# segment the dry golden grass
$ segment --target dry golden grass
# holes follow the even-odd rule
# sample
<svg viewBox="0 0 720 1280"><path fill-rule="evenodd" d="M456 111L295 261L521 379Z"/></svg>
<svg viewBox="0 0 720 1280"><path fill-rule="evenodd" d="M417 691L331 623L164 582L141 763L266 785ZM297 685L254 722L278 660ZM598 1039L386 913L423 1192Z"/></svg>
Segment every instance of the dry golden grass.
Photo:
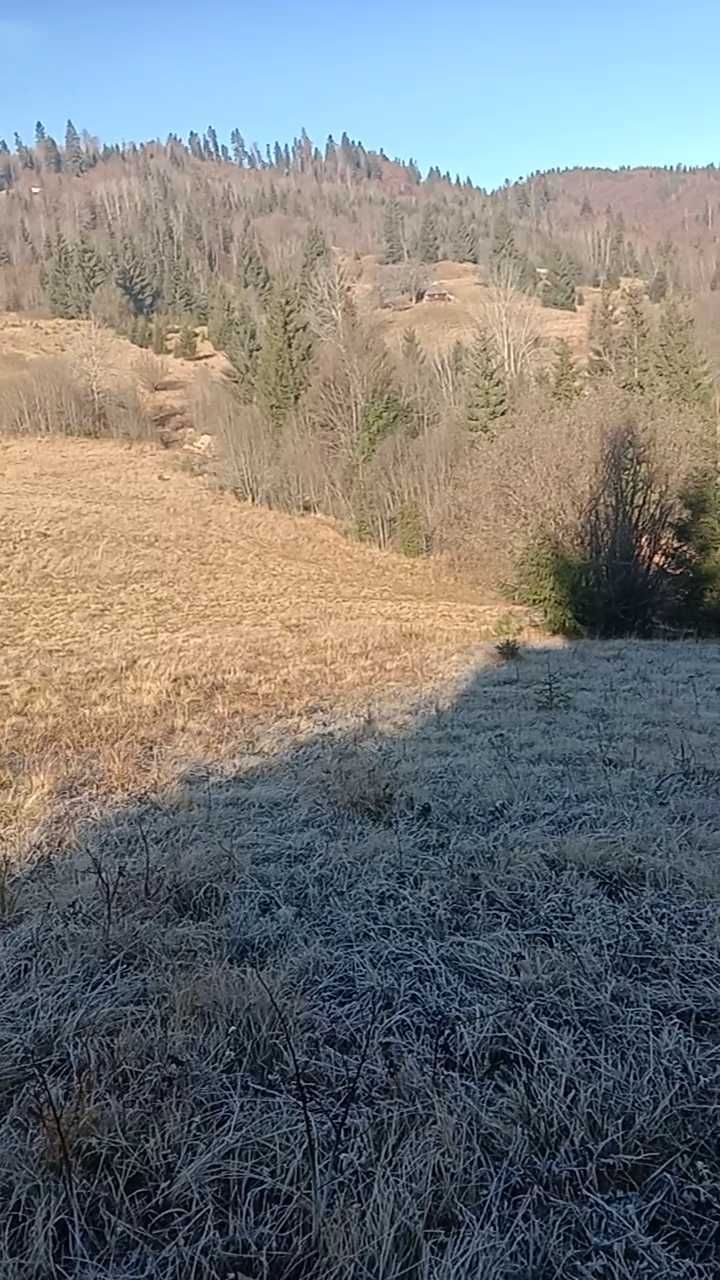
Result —
<svg viewBox="0 0 720 1280"><path fill-rule="evenodd" d="M478 282L478 269L470 264L442 262L431 268L432 279L454 296L451 302L418 303L406 310L396 312L380 308L372 313L390 345L398 347L406 330L413 327L424 348L433 353L446 352L456 341L471 342L478 324L483 323L485 306L490 286ZM538 301L531 300L535 328L544 347L552 354L555 343L562 338L568 342L576 359L585 362L588 354L588 332L593 303L600 291L586 288L584 304L573 313L542 307ZM360 297L369 289L372 273L370 266L365 270L368 278L357 290Z"/></svg>
<svg viewBox="0 0 720 1280"><path fill-rule="evenodd" d="M138 397L143 411L155 426L156 434L169 443L191 438L192 401L207 381L223 377L229 367L224 356L215 351L204 335L204 330L198 331L198 358L193 361L157 356L132 344L126 338L94 321L31 317L17 313L0 313L0 409L3 397L31 379L46 380L57 375L114 396L129 391Z"/></svg>
<svg viewBox="0 0 720 1280"><path fill-rule="evenodd" d="M0 573L4 618L2 780L4 821L20 836L61 803L70 817L81 797L125 793L169 779L182 759L219 759L232 747L248 718L294 714L321 700L327 707L356 696L368 697L427 680L463 648L486 636L497 610L452 587L442 589L432 569L350 544L327 522L313 518L303 520L242 506L178 467L175 458L150 449L129 449L107 442L47 439L0 443L1 530Z"/></svg>

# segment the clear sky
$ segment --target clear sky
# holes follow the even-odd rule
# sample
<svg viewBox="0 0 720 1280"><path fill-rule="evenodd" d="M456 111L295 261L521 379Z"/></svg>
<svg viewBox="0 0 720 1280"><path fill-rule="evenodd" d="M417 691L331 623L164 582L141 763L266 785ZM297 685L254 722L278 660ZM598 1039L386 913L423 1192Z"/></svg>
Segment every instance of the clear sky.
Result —
<svg viewBox="0 0 720 1280"><path fill-rule="evenodd" d="M578 164L603 165L720 161L720 4L715 0L561 0L323 0L82 0L0 0L0 136L11 137L16 128L30 140L36 119L61 138L67 117L105 140L139 140L214 125L222 141L237 124L247 141L290 141L303 125L315 142L345 130L371 148L465 174L487 187L540 168Z"/></svg>

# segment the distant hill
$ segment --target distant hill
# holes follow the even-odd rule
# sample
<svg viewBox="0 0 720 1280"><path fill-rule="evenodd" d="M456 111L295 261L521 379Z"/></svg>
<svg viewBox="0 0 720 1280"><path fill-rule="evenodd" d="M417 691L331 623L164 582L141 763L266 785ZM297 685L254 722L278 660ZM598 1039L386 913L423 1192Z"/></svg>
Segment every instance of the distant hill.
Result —
<svg viewBox="0 0 720 1280"><path fill-rule="evenodd" d="M490 193L435 166L423 177L414 161L391 160L382 150L369 150L345 134L318 147L303 132L291 144L247 145L236 129L227 143L219 141L214 130L139 144L106 146L69 125L64 147L57 144L40 125L32 147L16 136L14 150L0 139L0 309L11 310L47 306L57 315L83 315L102 280L126 268L147 277L141 311L198 309L213 279L248 283L247 249L256 247L270 273L302 258L312 229L346 255L376 255L387 260L458 261L486 267L507 227L534 269L548 267L558 253L570 256L579 283L592 287L624 274L650 280L661 270L673 284L701 295L717 283L717 222L720 211L720 172L715 168L574 169L535 174ZM71 300L53 293L52 267L65 254L79 253L81 240L86 261L83 282Z"/></svg>

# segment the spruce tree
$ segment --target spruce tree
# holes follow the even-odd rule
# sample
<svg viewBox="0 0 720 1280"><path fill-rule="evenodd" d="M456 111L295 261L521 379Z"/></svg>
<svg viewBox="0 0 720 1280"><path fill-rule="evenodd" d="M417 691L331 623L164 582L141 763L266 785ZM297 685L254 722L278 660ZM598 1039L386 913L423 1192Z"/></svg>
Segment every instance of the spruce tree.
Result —
<svg viewBox="0 0 720 1280"><path fill-rule="evenodd" d="M563 403L571 403L580 393L581 389L578 372L569 343L564 339L560 339L556 346L556 360L551 372L550 383L552 394L554 399Z"/></svg>
<svg viewBox="0 0 720 1280"><path fill-rule="evenodd" d="M261 256L256 238L247 223L240 244L238 259L238 285L242 288L255 288L260 295L264 295L270 286L270 274Z"/></svg>
<svg viewBox="0 0 720 1280"><path fill-rule="evenodd" d="M418 502L414 499L408 499L401 505L396 522L396 536L398 548L402 555L414 558L426 555L429 549L428 539Z"/></svg>
<svg viewBox="0 0 720 1280"><path fill-rule="evenodd" d="M609 288L618 288L621 278L625 274L626 258L624 227L619 218L614 226L610 223L605 231L608 238L608 250L607 265L604 280L605 286Z"/></svg>
<svg viewBox="0 0 720 1280"><path fill-rule="evenodd" d="M385 210L383 231L384 243L383 261L387 264L397 264L403 261L405 256L402 233L402 220L399 206L396 200L392 199L387 202Z"/></svg>
<svg viewBox="0 0 720 1280"><path fill-rule="evenodd" d="M591 376L598 377L614 375L617 366L618 320L610 291L604 288L599 301L593 309L590 322L589 341L590 351L588 369Z"/></svg>
<svg viewBox="0 0 720 1280"><path fill-rule="evenodd" d="M506 213L502 212L496 218L490 255L490 273L493 280L501 283L509 281L518 289L527 290L535 285L535 273L526 255L519 251L516 244L513 230Z"/></svg>
<svg viewBox="0 0 720 1280"><path fill-rule="evenodd" d="M85 235L74 245L71 279L71 292L74 314L78 316L88 316L94 295L107 278L107 271L102 259L95 246Z"/></svg>
<svg viewBox="0 0 720 1280"><path fill-rule="evenodd" d="M217 351L226 351L232 337L235 320L235 308L228 289L221 283L216 286L211 293L209 300L208 331L208 338Z"/></svg>
<svg viewBox="0 0 720 1280"><path fill-rule="evenodd" d="M151 276L141 252L132 241L126 239L123 244L115 279L115 283L128 302L134 315L147 317L152 314L157 300L157 295Z"/></svg>
<svg viewBox="0 0 720 1280"><path fill-rule="evenodd" d="M165 302L168 308L175 316L187 319L199 319L199 290L189 260L186 255L181 255L171 264L168 283L168 292Z"/></svg>
<svg viewBox="0 0 720 1280"><path fill-rule="evenodd" d="M453 260L460 262L477 262L477 245L476 236L472 224L460 214L457 219L452 233L450 250Z"/></svg>
<svg viewBox="0 0 720 1280"><path fill-rule="evenodd" d="M437 262L440 256L439 243L434 212L431 205L426 204L421 223L418 241L418 256L420 261L428 264Z"/></svg>
<svg viewBox="0 0 720 1280"><path fill-rule="evenodd" d="M617 378L620 386L627 391L645 393L651 390L653 382L654 362L651 335L644 307L642 290L635 285L624 290L622 309L618 328L617 345Z"/></svg>
<svg viewBox="0 0 720 1280"><path fill-rule="evenodd" d="M469 430L476 434L493 435L496 424L507 414L509 408L508 393L504 372L495 344L485 330L479 328L472 343L466 348L464 364L465 386L465 418Z"/></svg>
<svg viewBox="0 0 720 1280"><path fill-rule="evenodd" d="M79 176L86 171L86 157L82 147L79 135L71 120L67 120L65 143L65 166L68 171L75 176Z"/></svg>
<svg viewBox="0 0 720 1280"><path fill-rule="evenodd" d="M40 149L43 167L50 172L59 173L62 168L62 158L57 144L54 138L50 136L46 136Z"/></svg>
<svg viewBox="0 0 720 1280"><path fill-rule="evenodd" d="M330 251L326 237L320 228L313 223L308 231L303 244L302 256L301 277L303 284L308 284L316 274L318 267L325 264L329 261Z"/></svg>
<svg viewBox="0 0 720 1280"><path fill-rule="evenodd" d="M242 399L248 402L252 399L256 384L261 346L257 327L251 311L242 299L236 299L232 306L231 324L224 348L225 353L233 368L234 378Z"/></svg>
<svg viewBox="0 0 720 1280"><path fill-rule="evenodd" d="M261 351L258 363L257 386L258 399L273 427L278 428L282 426L291 410L296 406L308 381L312 347L307 321L303 313L297 288L288 280L280 279L275 283L268 305Z"/></svg>
<svg viewBox="0 0 720 1280"><path fill-rule="evenodd" d="M655 354L655 366L659 390L662 395L675 402L694 408L708 409L711 398L711 383L707 362L697 343L692 318L678 300L672 299L665 303L659 321Z"/></svg>
<svg viewBox="0 0 720 1280"><path fill-rule="evenodd" d="M14 141L16 153L23 169L33 169L35 166L32 151L25 145L17 132L14 133Z"/></svg>
<svg viewBox="0 0 720 1280"><path fill-rule="evenodd" d="M73 298L72 294L73 272L73 257L67 242L59 231L53 245L51 258L48 263L45 278L45 288L50 307L54 315L63 318L70 318L73 314Z"/></svg>
<svg viewBox="0 0 720 1280"><path fill-rule="evenodd" d="M541 298L543 306L556 309L576 311L576 294L575 273L571 263L565 254L556 251L551 260L547 275L543 283Z"/></svg>

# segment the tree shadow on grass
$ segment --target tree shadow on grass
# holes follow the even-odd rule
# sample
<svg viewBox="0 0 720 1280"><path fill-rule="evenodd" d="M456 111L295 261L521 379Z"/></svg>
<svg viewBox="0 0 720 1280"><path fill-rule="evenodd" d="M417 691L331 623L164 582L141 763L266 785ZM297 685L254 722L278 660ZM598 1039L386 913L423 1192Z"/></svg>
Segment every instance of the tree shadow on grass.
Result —
<svg viewBox="0 0 720 1280"><path fill-rule="evenodd" d="M197 766L162 800L126 807L90 827L69 856L36 866L17 883L3 941L6 989L1 1038L14 1084L3 1102L5 1249L20 1275L67 1272L79 1249L92 1276L320 1278L561 1275L635 1274L711 1276L720 1264L720 1237L712 1207L720 1194L720 1159L706 1120L720 1081L718 890L717 647L619 644L536 650L509 664L483 663L453 692L317 731L280 750L270 739L223 774Z"/></svg>

